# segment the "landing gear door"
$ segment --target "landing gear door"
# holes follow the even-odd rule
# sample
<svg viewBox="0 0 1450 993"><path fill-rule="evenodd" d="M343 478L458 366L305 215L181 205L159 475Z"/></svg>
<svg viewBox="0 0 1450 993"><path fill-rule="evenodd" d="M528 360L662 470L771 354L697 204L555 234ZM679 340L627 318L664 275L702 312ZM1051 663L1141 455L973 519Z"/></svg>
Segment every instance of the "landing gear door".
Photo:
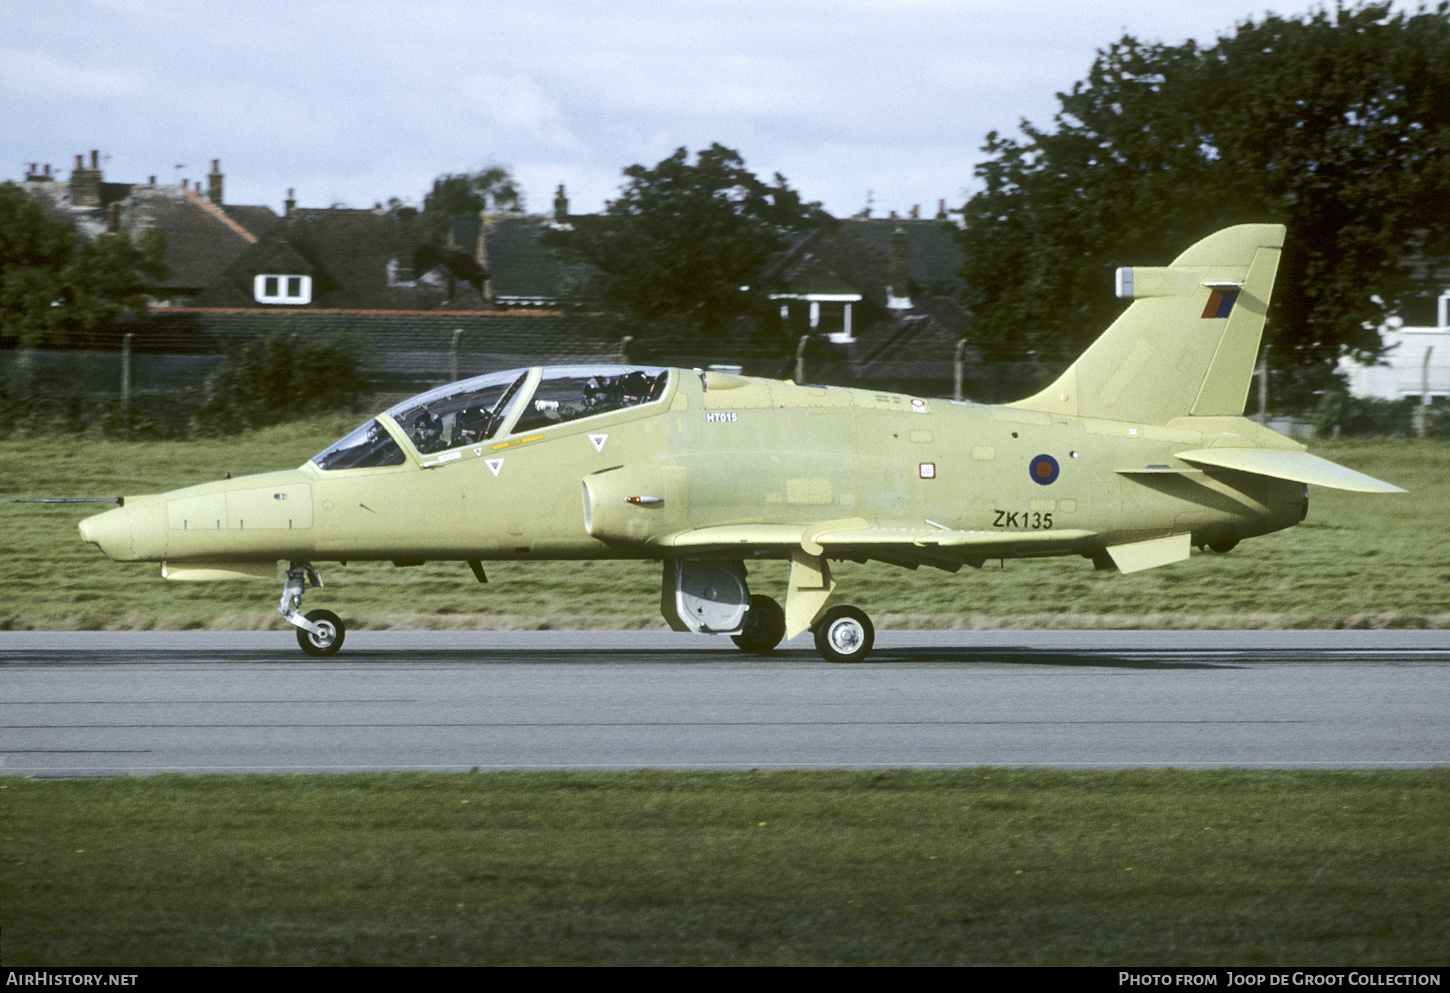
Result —
<svg viewBox="0 0 1450 993"><path fill-rule="evenodd" d="M750 602L750 597L744 564L738 560L681 559L665 560L663 564L661 611L673 631L714 634L735 634L742 630Z"/></svg>

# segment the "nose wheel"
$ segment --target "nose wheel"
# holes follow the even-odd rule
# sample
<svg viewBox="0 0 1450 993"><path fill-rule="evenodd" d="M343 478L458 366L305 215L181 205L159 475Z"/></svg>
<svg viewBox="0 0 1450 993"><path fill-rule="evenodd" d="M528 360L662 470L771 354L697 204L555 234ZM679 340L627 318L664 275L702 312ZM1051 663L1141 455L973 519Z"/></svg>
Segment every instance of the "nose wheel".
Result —
<svg viewBox="0 0 1450 993"><path fill-rule="evenodd" d="M874 645L874 627L868 616L857 608L843 605L829 608L813 631L817 650L827 661L835 663L852 663L864 661Z"/></svg>
<svg viewBox="0 0 1450 993"><path fill-rule="evenodd" d="M336 654L342 646L345 634L345 625L335 613L325 610L315 610L306 613L306 620L310 622L315 630L299 628L296 633L299 645L306 654L315 657L326 657Z"/></svg>

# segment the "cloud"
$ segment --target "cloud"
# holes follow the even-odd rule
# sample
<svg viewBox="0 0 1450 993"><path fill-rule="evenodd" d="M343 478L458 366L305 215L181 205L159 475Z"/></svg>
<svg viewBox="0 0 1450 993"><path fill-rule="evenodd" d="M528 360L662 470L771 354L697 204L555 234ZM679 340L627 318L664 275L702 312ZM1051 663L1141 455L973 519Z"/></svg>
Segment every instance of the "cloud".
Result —
<svg viewBox="0 0 1450 993"><path fill-rule="evenodd" d="M94 100L122 99L137 94L142 88L141 76L135 72L90 68L43 51L0 48L0 90L8 99L59 103L71 99Z"/></svg>
<svg viewBox="0 0 1450 993"><path fill-rule="evenodd" d="M464 116L477 120L484 128L501 132L514 139L522 137L556 148L573 151L582 150L582 144L570 131L556 101L548 96L531 77L521 74L506 76L489 73L474 73L461 80L458 87L464 100L460 109Z"/></svg>

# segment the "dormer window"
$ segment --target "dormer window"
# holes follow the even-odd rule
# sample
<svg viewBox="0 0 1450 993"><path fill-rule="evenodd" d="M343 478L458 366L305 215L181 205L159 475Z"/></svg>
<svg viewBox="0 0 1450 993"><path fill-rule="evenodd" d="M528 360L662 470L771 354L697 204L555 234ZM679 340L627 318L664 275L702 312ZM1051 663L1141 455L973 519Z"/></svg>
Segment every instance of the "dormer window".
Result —
<svg viewBox="0 0 1450 993"><path fill-rule="evenodd" d="M305 275L271 274L259 274L254 277L254 298L258 303L273 304L306 305L311 303L312 291L312 277Z"/></svg>

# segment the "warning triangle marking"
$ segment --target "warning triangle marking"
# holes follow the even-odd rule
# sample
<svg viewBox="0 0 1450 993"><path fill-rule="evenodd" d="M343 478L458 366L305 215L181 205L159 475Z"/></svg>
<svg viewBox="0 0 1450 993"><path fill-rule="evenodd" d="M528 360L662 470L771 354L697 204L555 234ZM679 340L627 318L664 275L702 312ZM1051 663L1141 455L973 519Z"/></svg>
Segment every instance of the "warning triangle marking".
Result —
<svg viewBox="0 0 1450 993"><path fill-rule="evenodd" d="M501 457L496 459L487 459L486 463L495 477L499 476L504 461Z"/></svg>
<svg viewBox="0 0 1450 993"><path fill-rule="evenodd" d="M597 452L601 452L607 439L608 434L593 434L588 437L594 446Z"/></svg>

